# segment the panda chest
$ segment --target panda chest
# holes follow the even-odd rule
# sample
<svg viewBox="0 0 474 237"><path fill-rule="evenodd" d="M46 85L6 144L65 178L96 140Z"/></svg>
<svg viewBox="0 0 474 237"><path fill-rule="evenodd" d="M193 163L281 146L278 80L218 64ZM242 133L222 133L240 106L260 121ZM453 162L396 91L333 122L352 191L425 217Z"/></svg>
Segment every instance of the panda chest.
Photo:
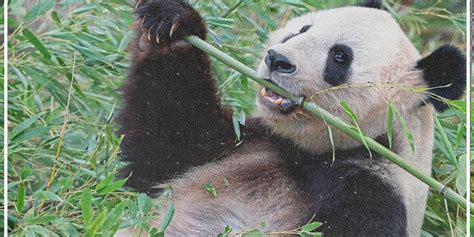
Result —
<svg viewBox="0 0 474 237"><path fill-rule="evenodd" d="M280 149L279 158L284 161L288 177L295 185L295 192L299 193L306 209L306 218L314 218L320 221L329 223L346 218L353 220L361 216L366 216L368 210L362 207L375 207L368 211L374 214L383 213L387 210L379 206L381 203L390 203L389 208L400 214L395 217L399 223L406 223L406 209L396 176L392 170L394 166L383 158L375 154L370 155L366 148L362 146L349 150L336 150L334 157L332 153L316 155L296 149Z"/></svg>

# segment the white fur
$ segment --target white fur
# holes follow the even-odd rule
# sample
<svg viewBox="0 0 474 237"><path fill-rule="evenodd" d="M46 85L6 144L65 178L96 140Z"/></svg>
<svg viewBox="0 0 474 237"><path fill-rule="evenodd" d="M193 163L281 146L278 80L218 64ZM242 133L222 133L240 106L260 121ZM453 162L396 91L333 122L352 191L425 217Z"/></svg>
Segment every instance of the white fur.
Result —
<svg viewBox="0 0 474 237"><path fill-rule="evenodd" d="M433 138L432 106L419 107L420 101L427 99L426 95L413 92L412 88L426 87L420 72L412 69L420 56L398 25L387 12L367 8L347 7L308 14L290 21L282 28L271 34L268 47L287 57L297 68L293 74L286 75L270 74L263 62L259 66L259 75L266 78L270 77L279 85L294 94L310 97L320 106L335 115L350 121L338 104L341 99L347 101L359 118L358 123L364 132L373 137L385 134L387 121L386 114L388 101L392 103L406 120L414 136L416 151L412 152L398 120L394 121L394 151L425 174L430 176ZM294 184L279 167L276 152L269 144L244 143L237 152L216 163L194 169L183 176L170 182L174 191L173 198L177 213L166 234L178 236L184 233L192 235L207 233L217 234L229 223L237 232L257 227L261 220L269 221L268 230L276 231L294 228L293 224L300 222L294 214L303 212L299 194L292 192ZM302 148L315 153L323 153L331 150L326 123L299 109L290 115L281 115L257 101L257 115L277 134L291 139ZM396 166L391 165L394 176L380 175L399 189L407 208L409 236L419 236L428 192L427 186ZM350 46L355 54L349 81L353 87L319 93L332 87L322 79L329 49L336 43ZM342 149L361 145L334 128L333 136L336 147ZM220 192L215 199L202 188L206 182L212 182ZM279 43L289 34L298 32L304 25L313 25L307 32L294 37L283 43ZM255 180L249 177L256 174L262 175L263 187L255 187ZM137 234L133 229L119 232L119 237ZM229 179L231 186L226 188L223 184L224 177ZM286 220L281 223L271 223L272 220ZM160 221L153 223L158 227Z"/></svg>
<svg viewBox="0 0 474 237"><path fill-rule="evenodd" d="M427 99L427 95L415 92L414 88L427 88L420 71L413 70L420 55L388 12L374 9L354 7L347 7L311 13L289 21L284 27L271 34L268 47L287 57L298 68L291 74L270 73L263 61L258 68L259 75L264 78L270 78L280 86L292 93L310 98L317 104L335 115L351 122L340 106L340 100L346 100L358 117L358 123L364 132L374 138L387 132L387 108L388 102L392 103L408 123L414 136L416 149L413 153L398 120L394 125L394 149L403 158L426 175L430 175L433 138L432 106L419 107L421 101ZM265 123L277 134L291 139L302 148L317 153L327 152L332 149L325 122L301 110L289 115L283 115L268 108L257 100L257 115L263 118ZM423 219L428 190L427 186L397 166L392 167L396 177L385 177L396 183L403 195L407 207L408 229L410 236L419 236ZM351 67L352 73L347 81L352 86L319 94L332 86L323 80L328 51L336 44L344 44L352 48L354 57ZM333 127L333 138L336 147L343 149L361 145ZM313 25L308 31L281 43L287 35L298 32L304 25Z"/></svg>

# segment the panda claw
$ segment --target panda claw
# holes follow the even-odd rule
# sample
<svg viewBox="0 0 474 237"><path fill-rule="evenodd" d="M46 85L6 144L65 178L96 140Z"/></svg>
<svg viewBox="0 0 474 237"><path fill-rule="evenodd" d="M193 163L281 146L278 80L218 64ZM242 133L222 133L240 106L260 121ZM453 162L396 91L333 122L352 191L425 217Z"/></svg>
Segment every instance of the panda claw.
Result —
<svg viewBox="0 0 474 237"><path fill-rule="evenodd" d="M148 41L151 41L151 30L152 29L148 30L148 34L147 35Z"/></svg>
<svg viewBox="0 0 474 237"><path fill-rule="evenodd" d="M135 8L135 11L143 2L143 0L138 0L134 8Z"/></svg>
<svg viewBox="0 0 474 237"><path fill-rule="evenodd" d="M151 26L148 30L148 40L151 41L152 31L154 27L159 23L157 22Z"/></svg>
<svg viewBox="0 0 474 237"><path fill-rule="evenodd" d="M144 15L142 19L141 20L141 27L143 30L145 21L147 15Z"/></svg>
<svg viewBox="0 0 474 237"><path fill-rule="evenodd" d="M157 44L160 44L160 39L158 33L156 36L156 40Z"/></svg>
<svg viewBox="0 0 474 237"><path fill-rule="evenodd" d="M179 28L179 23L174 23L171 28L170 31L169 35L170 39L171 39L173 35L177 30L178 26Z"/></svg>

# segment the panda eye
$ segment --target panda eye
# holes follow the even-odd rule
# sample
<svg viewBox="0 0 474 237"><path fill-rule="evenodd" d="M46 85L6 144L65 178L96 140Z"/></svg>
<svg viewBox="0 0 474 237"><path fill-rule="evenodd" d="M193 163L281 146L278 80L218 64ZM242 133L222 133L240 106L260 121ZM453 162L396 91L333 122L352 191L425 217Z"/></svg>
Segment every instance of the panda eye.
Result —
<svg viewBox="0 0 474 237"><path fill-rule="evenodd" d="M345 53L340 51L338 51L334 53L334 58L336 62L340 63L344 63L346 61L347 57Z"/></svg>
<svg viewBox="0 0 474 237"><path fill-rule="evenodd" d="M328 59L332 58L332 61L337 64L346 66L350 65L353 60L353 52L351 48L349 46L341 44L335 44L330 50L330 51L328 55Z"/></svg>

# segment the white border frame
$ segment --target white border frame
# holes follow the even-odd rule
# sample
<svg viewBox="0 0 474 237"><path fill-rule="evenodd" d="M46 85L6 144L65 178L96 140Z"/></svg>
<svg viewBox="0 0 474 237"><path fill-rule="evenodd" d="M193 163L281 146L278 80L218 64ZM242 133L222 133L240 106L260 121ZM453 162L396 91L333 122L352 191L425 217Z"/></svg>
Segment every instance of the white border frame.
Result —
<svg viewBox="0 0 474 237"><path fill-rule="evenodd" d="M466 77L467 75L466 92L467 109L466 118L466 178L466 188L467 192L466 197L467 202L466 219L466 236L470 236L470 218L471 214L470 209L470 199L471 189L470 191L471 177L470 175L471 167L471 120L470 122L471 114L471 80L472 66L471 62L472 38L471 31L472 24L471 20L472 16L471 9L471 0L466 0ZM4 0L4 20L3 45L4 49L3 53L4 61L3 65L4 69L4 93L3 102L4 132L3 137L4 141L3 156L4 173L3 177L4 207L3 209L4 213L4 236L8 236L8 187L7 189L8 181L8 0Z"/></svg>
<svg viewBox="0 0 474 237"><path fill-rule="evenodd" d="M466 189L467 190L466 197L467 205L466 214L466 236L470 236L470 218L471 214L470 209L470 196L471 192L470 188L471 178L470 174L471 154L471 119L471 90L470 92L471 84L471 75L472 71L471 60L472 40L471 29L472 24L471 20L472 16L471 11L471 0L466 0L466 62L466 74L467 78L466 89L466 98L467 104L466 108L467 110L466 117L466 155Z"/></svg>
<svg viewBox="0 0 474 237"><path fill-rule="evenodd" d="M3 40L4 54L3 53L4 61L4 99L3 108L4 112L3 117L4 115L4 132L3 137L4 141L3 156L4 161L3 162L4 167L3 171L4 173L3 177L4 203L4 236L7 236L8 232L8 186L7 188L8 182L8 0L4 0L4 33L3 31L4 36Z"/></svg>

